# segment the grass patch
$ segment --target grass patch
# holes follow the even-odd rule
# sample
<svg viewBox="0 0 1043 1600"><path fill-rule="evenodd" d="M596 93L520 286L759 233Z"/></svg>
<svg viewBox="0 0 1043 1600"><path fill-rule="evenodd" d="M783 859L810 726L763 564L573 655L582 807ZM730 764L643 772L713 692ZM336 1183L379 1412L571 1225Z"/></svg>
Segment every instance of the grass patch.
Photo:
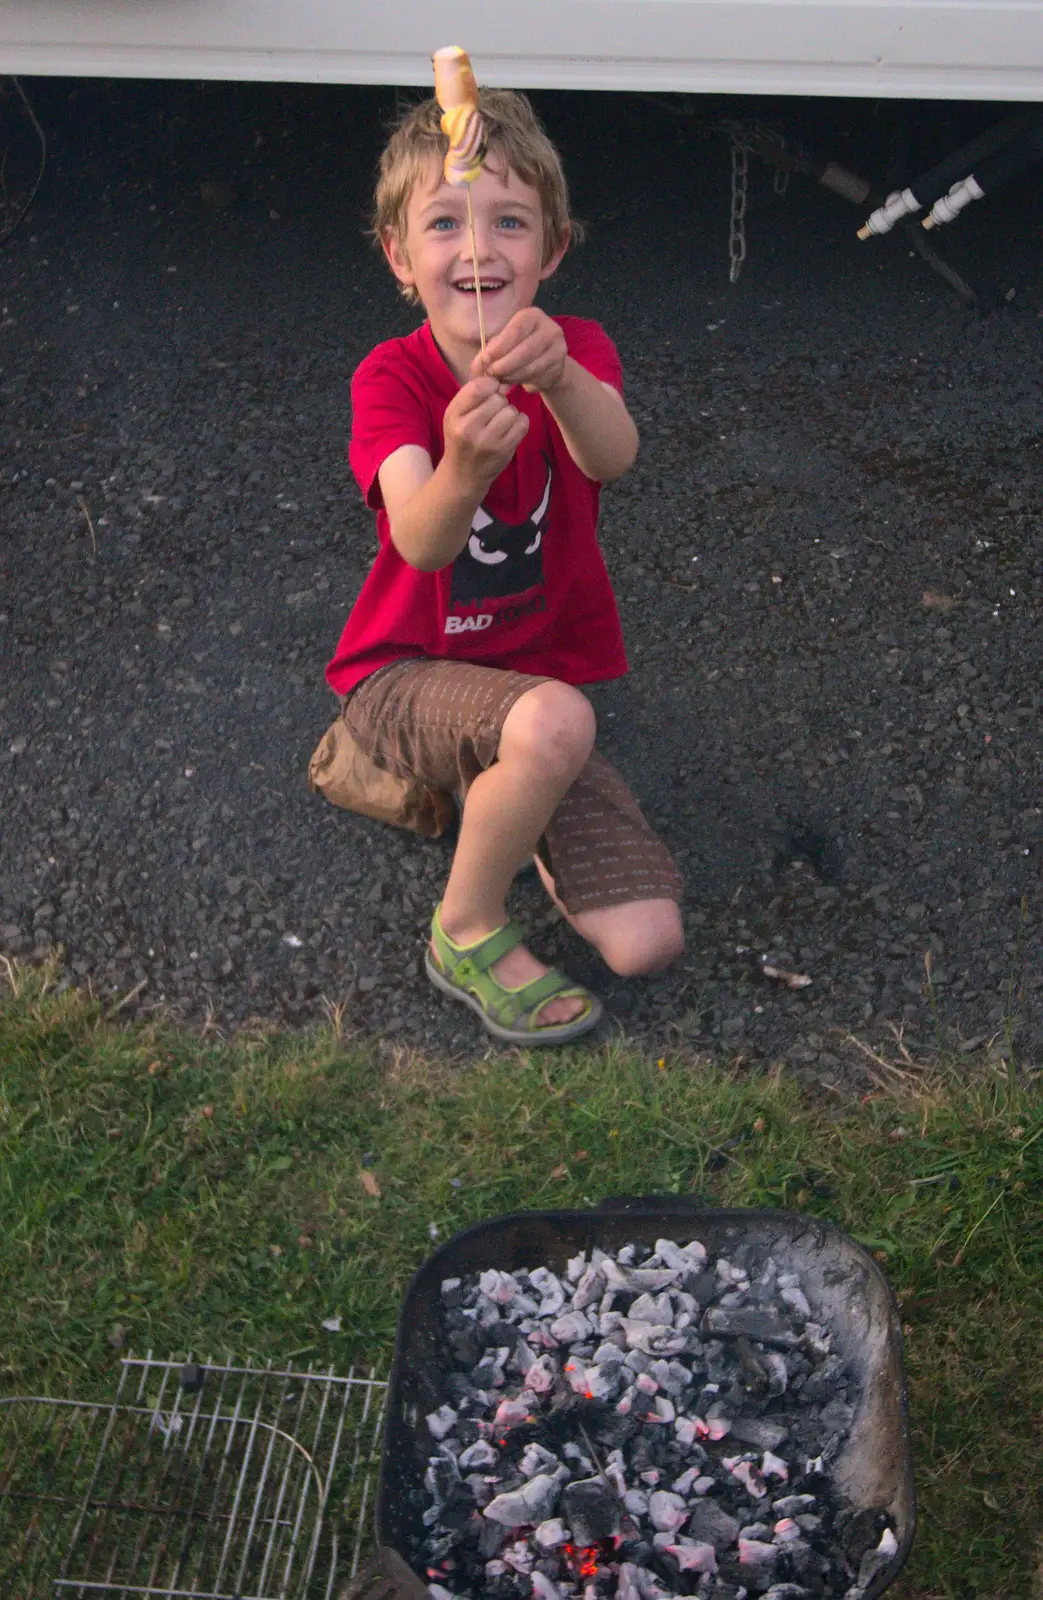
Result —
<svg viewBox="0 0 1043 1600"><path fill-rule="evenodd" d="M513 1209L582 1206L611 1193L693 1192L719 1204L790 1207L832 1219L879 1253L903 1308L920 1506L920 1537L895 1600L1039 1596L1043 1502L1043 1102L1038 1077L1018 1083L1004 1070L961 1062L960 1075L898 1080L899 1088L838 1108L809 1103L791 1079L775 1073L739 1075L720 1064L643 1059L618 1048L511 1055L459 1073L326 1035L241 1039L230 1045L148 1028L120 1028L74 993L50 994L46 972L15 972L0 1002L0 1393L109 1396L122 1348L307 1363L387 1360L404 1282L434 1244L471 1222ZM343 1330L332 1336L320 1324L337 1313Z"/></svg>

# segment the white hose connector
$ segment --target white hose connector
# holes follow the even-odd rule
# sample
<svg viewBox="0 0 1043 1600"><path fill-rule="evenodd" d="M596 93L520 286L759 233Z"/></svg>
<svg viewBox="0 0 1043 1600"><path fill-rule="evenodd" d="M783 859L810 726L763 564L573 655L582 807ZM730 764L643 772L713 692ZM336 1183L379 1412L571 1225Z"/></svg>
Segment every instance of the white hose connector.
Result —
<svg viewBox="0 0 1043 1600"><path fill-rule="evenodd" d="M895 191L888 195L883 205L872 213L858 233L860 239L889 232L902 217L920 209L921 204L911 190L907 188L903 191Z"/></svg>
<svg viewBox="0 0 1043 1600"><path fill-rule="evenodd" d="M929 215L923 219L923 226L928 229L951 222L967 204L974 200L981 200L984 196L984 192L973 175L971 175L952 186L949 192L935 203Z"/></svg>

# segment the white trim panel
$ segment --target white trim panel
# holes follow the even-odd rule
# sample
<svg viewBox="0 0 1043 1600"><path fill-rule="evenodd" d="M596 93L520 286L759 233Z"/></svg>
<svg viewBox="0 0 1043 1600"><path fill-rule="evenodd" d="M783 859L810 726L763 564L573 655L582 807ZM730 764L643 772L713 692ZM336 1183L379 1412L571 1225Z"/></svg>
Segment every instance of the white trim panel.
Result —
<svg viewBox="0 0 1043 1600"><path fill-rule="evenodd" d="M430 55L440 44L461 42L471 55L480 81L492 85L540 88L1043 100L1043 0L840 0L565 0L183 0L0 0L0 73L418 85L431 83Z"/></svg>

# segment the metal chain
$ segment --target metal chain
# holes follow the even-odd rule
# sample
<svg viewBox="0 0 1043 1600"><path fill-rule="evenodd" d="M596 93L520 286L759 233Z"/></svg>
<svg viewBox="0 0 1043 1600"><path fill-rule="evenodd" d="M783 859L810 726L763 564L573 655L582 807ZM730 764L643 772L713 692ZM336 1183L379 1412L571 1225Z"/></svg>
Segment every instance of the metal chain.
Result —
<svg viewBox="0 0 1043 1600"><path fill-rule="evenodd" d="M781 151L792 151L799 156L800 150L783 126L765 123L756 118L701 120L702 104L698 95L660 95L647 93L642 97L651 104L673 116L700 119L703 131L723 135L731 144L731 208L729 238L730 282L734 284L739 279L746 256L745 224L747 197L749 154L756 153L764 160L763 147L770 144ZM781 196L788 192L790 173L776 167L772 180L774 193Z"/></svg>
<svg viewBox="0 0 1043 1600"><path fill-rule="evenodd" d="M733 285L739 280L746 254L745 221L747 205L748 171L748 149L734 134L731 145L731 204L729 238L730 272L730 281Z"/></svg>
<svg viewBox="0 0 1043 1600"><path fill-rule="evenodd" d="M723 121L716 126L730 139L732 155L732 184L729 250L730 254L730 283L737 283L746 255L745 230L744 225L747 207L748 158L754 143L771 144L784 151L788 145L787 137L781 128L752 119ZM790 173L777 169L773 176L773 191L779 195L786 195Z"/></svg>

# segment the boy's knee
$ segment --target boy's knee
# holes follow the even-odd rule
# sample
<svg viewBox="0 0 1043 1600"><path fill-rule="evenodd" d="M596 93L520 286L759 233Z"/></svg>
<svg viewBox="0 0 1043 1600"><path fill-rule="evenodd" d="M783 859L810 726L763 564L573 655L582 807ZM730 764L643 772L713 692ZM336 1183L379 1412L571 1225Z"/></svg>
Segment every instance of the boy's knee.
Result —
<svg viewBox="0 0 1043 1600"><path fill-rule="evenodd" d="M602 930L595 942L605 963L619 976L627 978L650 975L664 970L684 954L685 944L680 907L672 900L647 901L635 909L632 918L614 919L611 925Z"/></svg>
<svg viewBox="0 0 1043 1600"><path fill-rule="evenodd" d="M596 732L596 719L592 705L579 690L567 684L549 681L537 685L520 696L508 712L502 728L498 753L501 760L523 758L545 768L558 769L565 767L578 771L585 763L593 749Z"/></svg>

